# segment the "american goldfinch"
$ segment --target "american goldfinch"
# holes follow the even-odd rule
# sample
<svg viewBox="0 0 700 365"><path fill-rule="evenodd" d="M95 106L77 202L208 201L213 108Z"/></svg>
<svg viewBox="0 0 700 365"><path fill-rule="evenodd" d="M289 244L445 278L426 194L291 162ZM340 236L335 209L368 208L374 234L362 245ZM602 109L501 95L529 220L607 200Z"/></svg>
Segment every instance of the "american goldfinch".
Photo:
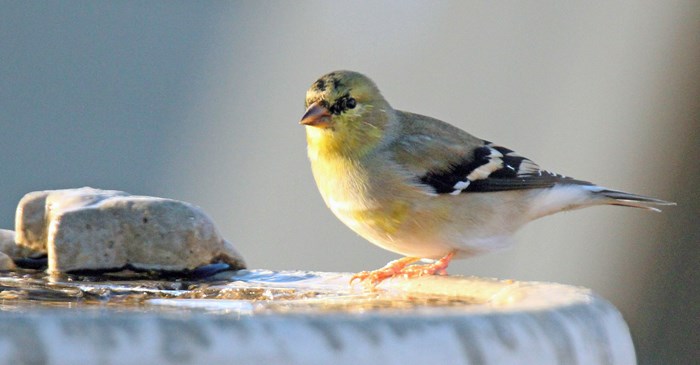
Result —
<svg viewBox="0 0 700 365"><path fill-rule="evenodd" d="M451 125L434 118L393 109L381 94L374 82L360 73L349 71L337 71L326 74L313 83L306 93L306 111L299 123L305 126L310 161L314 178L325 203L338 218L356 233L378 246L407 257L391 262L379 270L359 273L352 277L373 285L393 276L411 277L445 273L451 259L468 257L510 246L510 236L523 225L538 218L563 211L597 205L619 205L659 211L655 206L675 204L662 200L613 190L544 170L532 161L509 149L471 135ZM429 264L411 265L422 259L436 260Z"/></svg>

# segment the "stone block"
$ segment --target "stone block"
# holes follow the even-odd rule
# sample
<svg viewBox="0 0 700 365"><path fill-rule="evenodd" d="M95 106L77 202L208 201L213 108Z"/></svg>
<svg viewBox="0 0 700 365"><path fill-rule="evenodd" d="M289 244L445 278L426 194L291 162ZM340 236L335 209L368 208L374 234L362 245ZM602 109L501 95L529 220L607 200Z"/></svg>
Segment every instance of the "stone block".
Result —
<svg viewBox="0 0 700 365"><path fill-rule="evenodd" d="M223 239L213 222L201 209L188 203L175 200L143 196L133 196L121 191L102 190L87 188L32 192L23 197L17 209L16 240L18 245L48 253L48 272L68 272L80 270L109 270L127 267L145 270L176 271L189 270L215 262L225 262L235 269L246 267L243 259L230 242Z"/></svg>
<svg viewBox="0 0 700 365"><path fill-rule="evenodd" d="M0 271L6 271L15 269L15 264L11 257L6 254L2 252L0 252Z"/></svg>

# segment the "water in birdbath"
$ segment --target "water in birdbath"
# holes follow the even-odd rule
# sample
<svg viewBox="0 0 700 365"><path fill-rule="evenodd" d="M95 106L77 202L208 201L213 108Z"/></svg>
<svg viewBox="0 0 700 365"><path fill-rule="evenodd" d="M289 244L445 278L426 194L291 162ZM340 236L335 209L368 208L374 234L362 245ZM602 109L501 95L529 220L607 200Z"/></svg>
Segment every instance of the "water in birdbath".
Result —
<svg viewBox="0 0 700 365"><path fill-rule="evenodd" d="M357 312L391 310L396 311L438 307L461 307L471 304L479 304L479 299L451 296L422 295L418 293L408 294L399 291L367 290L361 286L350 287L347 274L322 273L297 271L293 272L278 272L262 270L223 271L206 278L166 276L131 272L125 272L96 275L69 275L51 276L35 269L0 273L0 310L18 311L40 308L115 309L126 311L202 311L212 313L235 313L247 315L277 313Z"/></svg>

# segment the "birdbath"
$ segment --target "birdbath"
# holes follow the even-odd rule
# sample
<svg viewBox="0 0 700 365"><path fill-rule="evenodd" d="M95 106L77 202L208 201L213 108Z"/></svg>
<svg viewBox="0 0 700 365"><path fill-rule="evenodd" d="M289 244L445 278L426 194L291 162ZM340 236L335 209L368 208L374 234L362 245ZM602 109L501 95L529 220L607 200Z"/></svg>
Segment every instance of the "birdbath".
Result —
<svg viewBox="0 0 700 365"><path fill-rule="evenodd" d="M629 331L619 312L608 302L584 288L555 284L454 276L428 276L410 279L397 277L372 288L350 284L351 274L298 271L238 270L246 267L238 251L220 235L212 220L199 208L182 201L87 188L32 192L23 197L17 208L16 232L0 229L0 364L225 364L389 364L432 363L455 364L635 364L635 355Z"/></svg>
<svg viewBox="0 0 700 365"><path fill-rule="evenodd" d="M126 277L119 274L108 277L53 275L22 270L0 273L0 364L161 364L172 363L195 364L398 364L421 363L469 364L636 364L635 353L628 328L620 314L611 304L588 289L552 283L526 282L455 276L434 276L409 279L396 278L385 281L374 290L349 285L350 274L325 272L248 270L225 271L203 279Z"/></svg>

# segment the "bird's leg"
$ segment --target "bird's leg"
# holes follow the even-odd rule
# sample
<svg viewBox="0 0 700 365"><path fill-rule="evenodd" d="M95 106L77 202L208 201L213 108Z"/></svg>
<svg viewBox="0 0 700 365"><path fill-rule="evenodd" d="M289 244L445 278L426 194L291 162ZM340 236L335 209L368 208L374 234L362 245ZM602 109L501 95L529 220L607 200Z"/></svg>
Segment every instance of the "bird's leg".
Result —
<svg viewBox="0 0 700 365"><path fill-rule="evenodd" d="M414 257L405 257L390 262L383 267L377 270L360 272L352 276L350 283L351 285L355 280L359 280L363 282L367 281L371 286L375 286L384 280L391 277L395 276L400 273L409 265L420 260L420 258Z"/></svg>
<svg viewBox="0 0 700 365"><path fill-rule="evenodd" d="M445 275L447 274L446 270L450 262L453 258L455 254L454 252L451 252L446 255L440 259L430 264L420 265L414 265L405 267L396 274L401 275L407 278L411 278L429 275Z"/></svg>

